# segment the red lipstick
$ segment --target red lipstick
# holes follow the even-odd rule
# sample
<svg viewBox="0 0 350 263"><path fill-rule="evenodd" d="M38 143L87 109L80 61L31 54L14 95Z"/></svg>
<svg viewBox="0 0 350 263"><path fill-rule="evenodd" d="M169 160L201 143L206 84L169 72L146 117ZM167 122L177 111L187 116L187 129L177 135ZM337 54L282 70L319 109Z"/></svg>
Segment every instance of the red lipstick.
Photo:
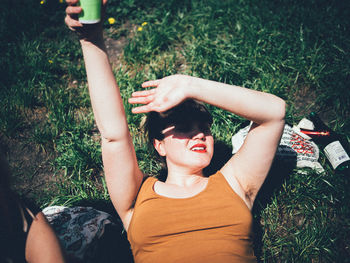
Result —
<svg viewBox="0 0 350 263"><path fill-rule="evenodd" d="M193 151L200 153L205 153L206 151L206 145L204 144L196 144L192 146L191 149Z"/></svg>

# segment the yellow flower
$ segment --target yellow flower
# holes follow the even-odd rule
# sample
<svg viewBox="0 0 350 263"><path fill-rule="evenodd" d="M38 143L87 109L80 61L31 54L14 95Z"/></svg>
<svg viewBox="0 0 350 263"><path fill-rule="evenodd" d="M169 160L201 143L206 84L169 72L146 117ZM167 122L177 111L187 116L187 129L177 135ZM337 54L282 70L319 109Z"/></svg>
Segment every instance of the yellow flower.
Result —
<svg viewBox="0 0 350 263"><path fill-rule="evenodd" d="M41 5L45 3L45 1L43 0L40 2Z"/></svg>
<svg viewBox="0 0 350 263"><path fill-rule="evenodd" d="M140 25L145 26L149 23L145 22L144 22Z"/></svg>
<svg viewBox="0 0 350 263"><path fill-rule="evenodd" d="M63 0L59 0L59 3L63 3L64 1Z"/></svg>
<svg viewBox="0 0 350 263"><path fill-rule="evenodd" d="M109 18L108 19L109 24L111 24L111 25L115 23L115 19L111 17Z"/></svg>
<svg viewBox="0 0 350 263"><path fill-rule="evenodd" d="M51 65L53 62L52 60L48 60L48 61Z"/></svg>
<svg viewBox="0 0 350 263"><path fill-rule="evenodd" d="M139 26L141 27L138 27L137 31L142 31L143 29L143 27Z"/></svg>

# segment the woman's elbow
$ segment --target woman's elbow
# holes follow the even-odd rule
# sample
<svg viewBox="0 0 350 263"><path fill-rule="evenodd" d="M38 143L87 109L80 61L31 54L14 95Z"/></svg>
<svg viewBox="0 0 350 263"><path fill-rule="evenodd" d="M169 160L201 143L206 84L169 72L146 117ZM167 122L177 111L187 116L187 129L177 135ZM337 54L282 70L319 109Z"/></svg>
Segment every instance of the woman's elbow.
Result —
<svg viewBox="0 0 350 263"><path fill-rule="evenodd" d="M281 99L282 98L277 97L277 100L275 104L274 111L275 119L278 121L284 122L286 114L286 104L285 100Z"/></svg>
<svg viewBox="0 0 350 263"><path fill-rule="evenodd" d="M104 142L112 143L117 142L123 141L130 136L129 135L129 134L125 132L126 133L118 132L101 132L101 137Z"/></svg>
<svg viewBox="0 0 350 263"><path fill-rule="evenodd" d="M130 135L128 127L123 125L115 125L112 124L108 125L103 125L105 126L100 125L99 129L102 139L107 142L111 142L122 141L129 137Z"/></svg>
<svg viewBox="0 0 350 263"><path fill-rule="evenodd" d="M284 122L286 115L286 109L287 105L285 100L281 99L281 118Z"/></svg>

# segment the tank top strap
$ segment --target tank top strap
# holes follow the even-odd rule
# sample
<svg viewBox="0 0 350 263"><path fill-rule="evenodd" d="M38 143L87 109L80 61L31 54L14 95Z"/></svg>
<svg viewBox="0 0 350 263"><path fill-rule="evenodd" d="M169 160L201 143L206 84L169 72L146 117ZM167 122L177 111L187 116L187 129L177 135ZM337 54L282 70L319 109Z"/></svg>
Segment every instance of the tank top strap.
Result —
<svg viewBox="0 0 350 263"><path fill-rule="evenodd" d="M152 176L148 177L143 181L143 182L140 188L137 199L136 198L135 208L142 202L144 198L149 197L155 195L154 191L153 190L153 186L157 180L155 177L150 177Z"/></svg>
<svg viewBox="0 0 350 263"><path fill-rule="evenodd" d="M217 172L209 177L211 181L212 184L225 184L223 185L227 184L227 182L224 176L220 171L219 169Z"/></svg>
<svg viewBox="0 0 350 263"><path fill-rule="evenodd" d="M226 179L224 175L219 171L216 172L216 173L209 177L212 177L212 185L214 189L217 189L214 191L219 191L224 192L230 195L236 199L238 200L238 202L250 211L246 203L240 195L231 187L229 183Z"/></svg>
<svg viewBox="0 0 350 263"><path fill-rule="evenodd" d="M23 226L23 232L27 233L33 220L36 218L32 211L24 204L22 204L18 202L17 204L21 215Z"/></svg>

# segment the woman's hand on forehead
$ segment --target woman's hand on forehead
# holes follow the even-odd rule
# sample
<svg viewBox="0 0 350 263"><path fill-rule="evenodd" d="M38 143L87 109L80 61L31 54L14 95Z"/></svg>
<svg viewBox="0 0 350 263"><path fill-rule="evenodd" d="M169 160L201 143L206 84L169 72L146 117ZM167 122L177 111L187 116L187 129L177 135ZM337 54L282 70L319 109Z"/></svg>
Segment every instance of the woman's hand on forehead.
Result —
<svg viewBox="0 0 350 263"><path fill-rule="evenodd" d="M189 97L189 90L191 79L193 77L182 75L172 75L162 79L147 81L142 84L142 87L145 88L154 87L151 89L133 92L131 98L129 98L129 103L134 104L142 104L142 106L139 106L132 109L132 113L146 113L152 111L163 112L176 106Z"/></svg>

